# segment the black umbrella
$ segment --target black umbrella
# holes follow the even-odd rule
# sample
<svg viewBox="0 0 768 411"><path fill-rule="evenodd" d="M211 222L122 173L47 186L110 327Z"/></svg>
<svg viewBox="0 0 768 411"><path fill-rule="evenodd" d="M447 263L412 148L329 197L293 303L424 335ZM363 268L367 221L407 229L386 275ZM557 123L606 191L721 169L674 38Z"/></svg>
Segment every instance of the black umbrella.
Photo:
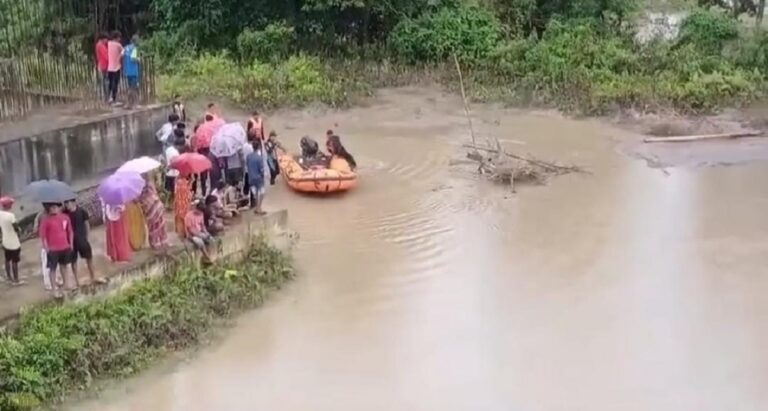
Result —
<svg viewBox="0 0 768 411"><path fill-rule="evenodd" d="M73 189L67 184L57 180L41 180L32 183L26 187L23 193L34 201L42 203L62 203L76 198L77 196Z"/></svg>

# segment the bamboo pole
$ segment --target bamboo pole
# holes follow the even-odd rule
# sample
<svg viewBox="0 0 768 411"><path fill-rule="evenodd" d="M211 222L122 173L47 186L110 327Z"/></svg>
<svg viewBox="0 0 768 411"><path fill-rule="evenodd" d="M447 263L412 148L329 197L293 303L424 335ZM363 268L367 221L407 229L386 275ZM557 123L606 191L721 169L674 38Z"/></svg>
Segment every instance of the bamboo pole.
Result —
<svg viewBox="0 0 768 411"><path fill-rule="evenodd" d="M458 75L459 75L460 87L464 108L466 117L468 121L472 142L473 145L475 145L476 141L472 118L471 113L467 99L464 85L463 76L459 62L457 57L454 52L453 57Z"/></svg>
<svg viewBox="0 0 768 411"><path fill-rule="evenodd" d="M688 142L718 139L732 139L746 137L754 137L762 135L763 131L744 131L740 132L715 134L682 136L660 137L649 137L642 140L646 143L679 142Z"/></svg>

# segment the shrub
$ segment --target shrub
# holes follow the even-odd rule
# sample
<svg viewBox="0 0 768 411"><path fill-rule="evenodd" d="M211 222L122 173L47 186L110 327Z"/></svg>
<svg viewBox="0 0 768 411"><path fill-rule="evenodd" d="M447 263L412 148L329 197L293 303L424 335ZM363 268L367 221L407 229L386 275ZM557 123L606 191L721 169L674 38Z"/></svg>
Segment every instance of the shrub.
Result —
<svg viewBox="0 0 768 411"><path fill-rule="evenodd" d="M68 391L88 386L93 378L121 376L133 372L164 351L179 349L194 344L217 319L261 303L267 293L292 277L293 273L286 256L260 240L245 254L245 264L216 265L206 270L192 264L181 264L162 277L142 281L117 296L76 305L68 305L41 309L24 315L17 329L0 335L0 410L28 410L43 403L57 400Z"/></svg>
<svg viewBox="0 0 768 411"><path fill-rule="evenodd" d="M484 8L469 6L462 6L457 8L442 8L433 13L426 13L415 19L407 19L402 21L394 28L389 37L388 41L396 56L410 63L427 62L435 63L444 61L455 53L464 64L472 64L485 59L498 47L502 38L502 30L501 25L494 15Z"/></svg>
<svg viewBox="0 0 768 411"><path fill-rule="evenodd" d="M720 55L726 43L738 37L738 22L720 12L703 9L696 9L683 20L680 29L678 43L680 45L690 45L707 54L714 55Z"/></svg>
<svg viewBox="0 0 768 411"><path fill-rule="evenodd" d="M245 30L237 37L237 50L242 61L250 63L255 61L270 62L276 62L288 58L296 40L294 28L281 22L268 24L264 30L254 31L250 29Z"/></svg>
<svg viewBox="0 0 768 411"><path fill-rule="evenodd" d="M155 60L156 64L160 71L168 71L177 67L185 56L196 55L197 46L192 39L181 31L167 32L169 31L157 31L141 42L142 52L152 56Z"/></svg>
<svg viewBox="0 0 768 411"><path fill-rule="evenodd" d="M239 65L225 53L215 55L204 54L197 58L186 60L179 71L161 77L159 94L161 98L169 98L178 93L188 98L200 96L225 98L244 106L252 106L271 107L287 105L295 105L299 106L315 101L324 102L331 105L341 105L347 101L339 78L332 77L330 72L318 59L304 55L293 56L283 61L271 64L256 62L246 66Z"/></svg>
<svg viewBox="0 0 768 411"><path fill-rule="evenodd" d="M654 110L663 106L672 106L683 111L701 112L714 110L724 105L754 99L759 93L758 85L763 83L761 72L746 71L735 66L721 56L706 52L697 44L686 42L671 45L662 41L639 46L633 42L630 35L604 30L593 20L572 20L566 23L552 21L541 39L514 40L497 49L484 70L491 74L474 76L487 88L494 84L511 83L520 95L531 95L534 101L555 104L561 108L588 114L599 114L619 108L636 108L642 110Z"/></svg>
<svg viewBox="0 0 768 411"><path fill-rule="evenodd" d="M748 70L752 70L757 68L764 69L768 68L768 32L761 30L751 35L736 42L732 46L727 52L727 56L733 60L738 66Z"/></svg>

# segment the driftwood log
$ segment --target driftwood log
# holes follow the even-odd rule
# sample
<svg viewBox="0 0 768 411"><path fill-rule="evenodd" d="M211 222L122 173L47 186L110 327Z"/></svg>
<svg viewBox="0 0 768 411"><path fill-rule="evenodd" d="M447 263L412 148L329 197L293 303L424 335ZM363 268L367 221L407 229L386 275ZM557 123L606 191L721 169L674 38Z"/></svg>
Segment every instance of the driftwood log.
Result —
<svg viewBox="0 0 768 411"><path fill-rule="evenodd" d="M648 137L643 140L646 143L682 142L688 142L717 139L730 139L748 137L754 137L762 135L763 131L744 131L740 132L715 134L699 135L681 136L659 137Z"/></svg>

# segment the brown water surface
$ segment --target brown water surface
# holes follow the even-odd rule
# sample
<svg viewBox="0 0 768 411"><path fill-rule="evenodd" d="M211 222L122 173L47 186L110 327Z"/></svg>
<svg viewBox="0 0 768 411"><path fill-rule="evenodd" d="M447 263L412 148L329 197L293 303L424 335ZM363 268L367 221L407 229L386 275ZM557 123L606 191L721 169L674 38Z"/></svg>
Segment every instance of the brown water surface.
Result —
<svg viewBox="0 0 768 411"><path fill-rule="evenodd" d="M737 167L670 169L668 176L613 150L622 132L595 121L571 121L554 114L510 110L478 105L473 107L479 134L508 139L511 149L590 168L591 174L559 177L543 187L523 187L515 197L476 176L471 168L449 166L450 159L463 155L459 145L469 139L460 99L427 89L385 90L369 107L320 115L292 112L274 116L268 120L291 145L303 134L318 134L335 123L347 146L358 157L362 179L359 189L341 197L319 199L297 195L281 186L268 192L267 208L288 207L290 226L302 235L295 255L301 275L264 307L243 316L223 341L170 371L150 373L70 409L108 411L368 410L695 411L755 411L768 409L768 186L768 165L759 162Z"/></svg>

